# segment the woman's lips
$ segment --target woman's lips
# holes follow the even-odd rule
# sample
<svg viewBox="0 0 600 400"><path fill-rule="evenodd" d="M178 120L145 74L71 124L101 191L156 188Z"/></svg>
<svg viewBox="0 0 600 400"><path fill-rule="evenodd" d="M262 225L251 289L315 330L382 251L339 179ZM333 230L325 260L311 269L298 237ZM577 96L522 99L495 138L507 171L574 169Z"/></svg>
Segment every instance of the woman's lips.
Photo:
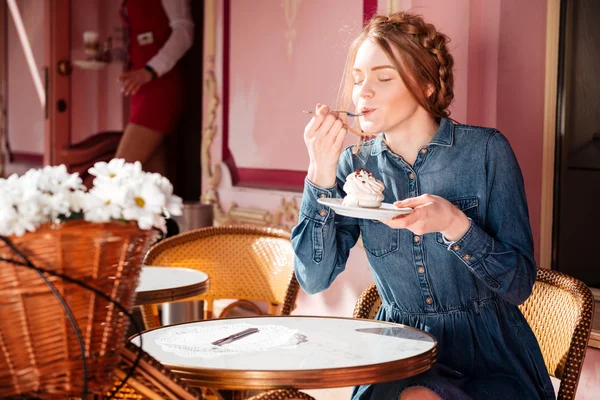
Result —
<svg viewBox="0 0 600 400"><path fill-rule="evenodd" d="M361 109L361 114L362 112L363 116L367 116L371 114L371 113L376 110L372 108L365 108Z"/></svg>
<svg viewBox="0 0 600 400"><path fill-rule="evenodd" d="M367 117L372 114L375 109L373 108L364 108L360 110L360 114L361 113L363 117Z"/></svg>

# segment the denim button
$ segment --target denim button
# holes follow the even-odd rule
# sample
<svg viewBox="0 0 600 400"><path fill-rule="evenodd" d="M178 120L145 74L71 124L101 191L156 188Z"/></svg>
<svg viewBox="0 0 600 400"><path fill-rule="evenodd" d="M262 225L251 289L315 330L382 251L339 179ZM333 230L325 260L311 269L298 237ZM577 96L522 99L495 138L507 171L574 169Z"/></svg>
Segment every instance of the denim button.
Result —
<svg viewBox="0 0 600 400"><path fill-rule="evenodd" d="M454 244L452 247L453 250L456 251L460 250L461 246L457 244Z"/></svg>
<svg viewBox="0 0 600 400"><path fill-rule="evenodd" d="M423 274L425 271L424 267L420 266L422 267L418 267L417 271L419 272L417 273Z"/></svg>
<svg viewBox="0 0 600 400"><path fill-rule="evenodd" d="M431 297L427 297L425 300L427 304L432 304L433 302L432 298Z"/></svg>
<svg viewBox="0 0 600 400"><path fill-rule="evenodd" d="M420 151L421 154L424 155L428 153L428 149L426 148L422 148Z"/></svg>
<svg viewBox="0 0 600 400"><path fill-rule="evenodd" d="M411 172L409 175L409 179L412 179L410 180L414 179L415 176L414 173Z"/></svg>
<svg viewBox="0 0 600 400"><path fill-rule="evenodd" d="M327 211L323 209L319 211L319 214L323 217L325 217L327 215Z"/></svg>
<svg viewBox="0 0 600 400"><path fill-rule="evenodd" d="M471 259L471 255L469 254L467 254L463 256L463 259L467 261L469 261Z"/></svg>
<svg viewBox="0 0 600 400"><path fill-rule="evenodd" d="M419 243L421 239L420 236L417 235L413 237L413 241L416 243Z"/></svg>
<svg viewBox="0 0 600 400"><path fill-rule="evenodd" d="M325 198L328 196L325 194L320 194L319 198L320 197L321 198Z"/></svg>

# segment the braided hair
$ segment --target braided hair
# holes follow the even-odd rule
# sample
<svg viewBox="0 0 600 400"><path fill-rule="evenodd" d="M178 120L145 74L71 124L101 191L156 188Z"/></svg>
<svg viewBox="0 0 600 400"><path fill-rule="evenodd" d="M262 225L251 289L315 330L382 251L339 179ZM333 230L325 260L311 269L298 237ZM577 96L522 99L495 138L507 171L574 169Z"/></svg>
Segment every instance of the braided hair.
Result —
<svg viewBox="0 0 600 400"><path fill-rule="evenodd" d="M398 12L388 16L376 15L367 24L361 33L352 44L346 62L346 68L340 92L340 103L341 109L348 109L351 103L352 77L351 73L358 49L365 40L371 40L381 47L399 73L408 89L419 104L439 123L441 118L448 118L450 114L449 107L454 97L453 86L453 74L452 70L454 61L447 48L447 44L450 40L447 36L440 32L431 24L424 21L422 17L404 12Z"/></svg>

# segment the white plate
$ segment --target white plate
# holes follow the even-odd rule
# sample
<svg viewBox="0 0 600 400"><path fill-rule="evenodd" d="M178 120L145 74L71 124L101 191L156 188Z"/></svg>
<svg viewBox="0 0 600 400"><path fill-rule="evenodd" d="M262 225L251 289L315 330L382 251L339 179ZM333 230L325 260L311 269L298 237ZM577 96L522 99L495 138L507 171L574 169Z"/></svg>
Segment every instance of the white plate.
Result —
<svg viewBox="0 0 600 400"><path fill-rule="evenodd" d="M105 68L108 64L109 63L92 60L73 60L73 65L74 65L79 68L83 69L94 70L99 70Z"/></svg>
<svg viewBox="0 0 600 400"><path fill-rule="evenodd" d="M411 208L398 208L391 204L383 202L379 208L367 208L355 206L346 206L342 205L343 199L337 198L321 198L317 199L318 203L329 207L339 215L364 219L381 220L388 220L401 215L409 214L414 210Z"/></svg>

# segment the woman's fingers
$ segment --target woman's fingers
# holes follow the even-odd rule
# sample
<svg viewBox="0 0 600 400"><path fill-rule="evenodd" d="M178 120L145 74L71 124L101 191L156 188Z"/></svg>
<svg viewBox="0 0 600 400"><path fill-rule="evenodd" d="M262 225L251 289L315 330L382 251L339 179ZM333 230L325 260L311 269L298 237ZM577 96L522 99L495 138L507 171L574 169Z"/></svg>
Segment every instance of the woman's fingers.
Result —
<svg viewBox="0 0 600 400"><path fill-rule="evenodd" d="M315 106L315 113L305 128L304 134L306 139L310 139L314 137L315 133L322 123L324 119L327 114L320 113L319 110L323 107L320 103Z"/></svg>
<svg viewBox="0 0 600 400"><path fill-rule="evenodd" d="M128 81L125 92L126 92L127 95L133 94L135 87L135 82L131 81Z"/></svg>
<svg viewBox="0 0 600 400"><path fill-rule="evenodd" d="M132 95L136 93L138 93L137 92L141 86L137 81L136 84L135 82L130 90L129 94Z"/></svg>
<svg viewBox="0 0 600 400"><path fill-rule="evenodd" d="M407 229L415 233L420 234L425 222L423 219L423 210L421 206L417 206L412 213L404 215L399 216L391 220L381 221L383 223L394 229Z"/></svg>
<svg viewBox="0 0 600 400"><path fill-rule="evenodd" d="M394 205L399 208L407 207L412 208L434 201L434 196L428 194L424 194L419 196L405 199L401 201L394 202Z"/></svg>
<svg viewBox="0 0 600 400"><path fill-rule="evenodd" d="M320 144L319 147L326 148L336 148L341 147L341 142L342 144L347 131L347 127L343 119L339 118L339 113L331 110L328 106L319 104L315 107L315 114L305 128L304 135L306 140L316 141Z"/></svg>
<svg viewBox="0 0 600 400"><path fill-rule="evenodd" d="M334 124L338 119L337 117L337 113L333 112L330 112L330 113L326 115L324 120L321 125L317 130L314 137L318 138L326 136L330 131L332 128Z"/></svg>
<svg viewBox="0 0 600 400"><path fill-rule="evenodd" d="M332 142L334 142L337 135L342 129L344 125L344 122L340 119L339 118L335 120L333 124L325 135L324 139L328 142L334 143Z"/></svg>
<svg viewBox="0 0 600 400"><path fill-rule="evenodd" d="M342 147L347 133L348 131L347 127L348 128L346 124L343 124L342 128L340 130L337 134L334 141L333 146L336 150L341 150Z"/></svg>

